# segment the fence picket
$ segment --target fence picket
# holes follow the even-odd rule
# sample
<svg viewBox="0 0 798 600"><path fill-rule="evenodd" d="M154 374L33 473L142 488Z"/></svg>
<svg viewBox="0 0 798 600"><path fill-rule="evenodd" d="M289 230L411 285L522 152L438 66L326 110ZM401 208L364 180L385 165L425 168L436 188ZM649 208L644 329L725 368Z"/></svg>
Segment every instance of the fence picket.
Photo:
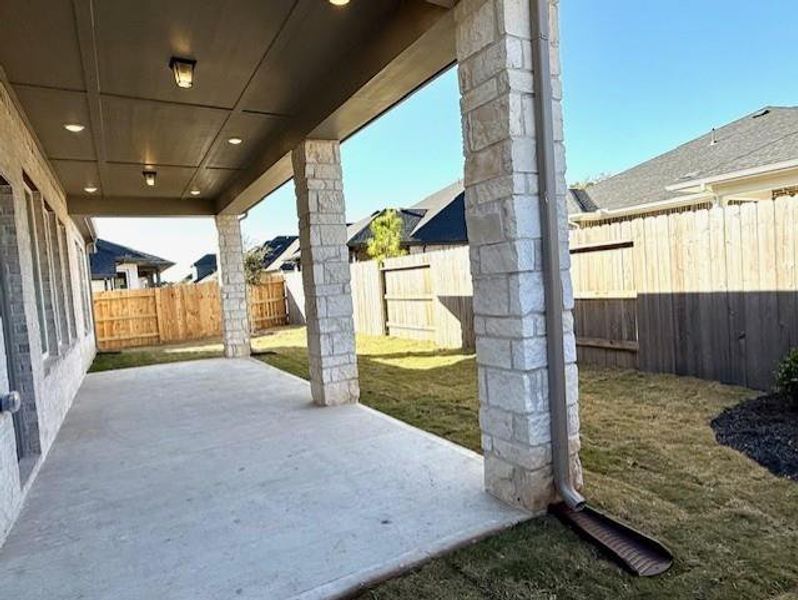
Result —
<svg viewBox="0 0 798 600"><path fill-rule="evenodd" d="M148 345L169 344L221 336L221 303L218 283L210 282L193 285L179 285L163 288L136 290L121 290L95 293L93 297L98 348L104 352ZM267 278L261 285L251 286L249 295L252 331L285 324L287 319L283 276Z"/></svg>

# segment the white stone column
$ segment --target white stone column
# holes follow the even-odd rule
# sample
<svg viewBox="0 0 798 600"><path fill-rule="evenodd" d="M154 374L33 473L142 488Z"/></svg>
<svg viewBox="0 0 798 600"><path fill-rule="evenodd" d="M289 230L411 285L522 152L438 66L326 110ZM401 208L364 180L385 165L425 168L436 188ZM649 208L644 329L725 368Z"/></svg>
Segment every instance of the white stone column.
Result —
<svg viewBox="0 0 798 600"><path fill-rule="evenodd" d="M538 512L556 499L551 467L551 445L547 381L547 348L541 252L541 227L538 196L531 37L529 0L461 0L455 9L457 49L465 160L466 214L474 289L474 308L482 437L486 489L501 500ZM563 312L571 461L576 487L581 486L581 469L578 458L579 434L576 354L572 320L573 296L570 280L565 197L566 188L558 52L556 1L551 3L551 56L554 103L558 206L561 214L560 247L564 301Z"/></svg>
<svg viewBox="0 0 798 600"><path fill-rule="evenodd" d="M324 140L306 140L293 151L292 159L297 202L302 277L305 296L308 350L312 396L316 404L326 406L357 402L359 398L359 385L356 355L345 210L339 142Z"/></svg>
<svg viewBox="0 0 798 600"><path fill-rule="evenodd" d="M238 215L217 215L215 219L217 229L219 250L218 255L219 283L221 295L223 340L225 356L230 359L250 356L250 328L247 284L245 275L243 255L244 251Z"/></svg>

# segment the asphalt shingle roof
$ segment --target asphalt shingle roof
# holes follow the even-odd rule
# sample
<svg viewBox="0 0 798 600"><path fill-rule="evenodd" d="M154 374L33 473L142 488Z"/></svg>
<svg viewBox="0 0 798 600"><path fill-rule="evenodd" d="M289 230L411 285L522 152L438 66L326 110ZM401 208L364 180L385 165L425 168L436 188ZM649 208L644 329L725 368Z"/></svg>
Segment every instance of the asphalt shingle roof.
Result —
<svg viewBox="0 0 798 600"><path fill-rule="evenodd" d="M406 244L422 244L429 245L436 244L467 243L464 203L464 189L462 181L457 181L425 198L411 207L395 209L402 220L403 226L402 241ZM370 224L376 217L385 211L377 211L355 223L348 226L348 246L355 247L365 245L371 237Z"/></svg>
<svg viewBox="0 0 798 600"><path fill-rule="evenodd" d="M264 243L262 247L266 251L264 255L263 262L264 269L269 270L275 268L280 268L280 264L273 264L294 245L297 243L298 236L278 236Z"/></svg>
<svg viewBox="0 0 798 600"><path fill-rule="evenodd" d="M156 268L160 272L174 266L172 262L156 256L142 252L102 239L98 239L95 244L96 252L90 255L90 262L92 278L102 279L116 276L116 265L123 263L129 263Z"/></svg>
<svg viewBox="0 0 798 600"><path fill-rule="evenodd" d="M668 186L786 161L798 158L798 107L766 107L715 130L714 139L711 131L672 150L586 188L585 192L598 208L610 210L667 200L676 197L678 193L667 191ZM578 206L569 202L569 212L578 212Z"/></svg>

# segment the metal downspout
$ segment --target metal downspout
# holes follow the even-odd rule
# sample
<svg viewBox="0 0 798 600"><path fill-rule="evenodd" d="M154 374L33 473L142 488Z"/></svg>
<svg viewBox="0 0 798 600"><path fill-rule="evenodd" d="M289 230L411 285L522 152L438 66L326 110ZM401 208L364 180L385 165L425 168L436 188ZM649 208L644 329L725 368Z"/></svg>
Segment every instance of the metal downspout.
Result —
<svg viewBox="0 0 798 600"><path fill-rule="evenodd" d="M585 500L572 484L570 470L563 332L563 295L560 268L559 236L554 135L553 130L553 97L551 83L549 24L549 0L530 0L531 13L533 75L535 100L536 148L540 213L542 236L542 249L547 341L548 382L553 476L557 491L565 503L573 510L581 510L585 504Z"/></svg>

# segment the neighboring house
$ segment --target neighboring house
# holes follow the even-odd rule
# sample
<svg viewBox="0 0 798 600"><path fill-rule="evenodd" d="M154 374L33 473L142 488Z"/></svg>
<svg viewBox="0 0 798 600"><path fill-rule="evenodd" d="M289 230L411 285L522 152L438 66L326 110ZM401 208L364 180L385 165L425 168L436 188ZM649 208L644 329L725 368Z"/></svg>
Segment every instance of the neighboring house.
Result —
<svg viewBox="0 0 798 600"><path fill-rule="evenodd" d="M187 280L191 283L198 283L216 280L216 274L218 269L216 253L208 253L192 264L192 273Z"/></svg>
<svg viewBox="0 0 798 600"><path fill-rule="evenodd" d="M292 260L294 255L298 255L298 236L278 236L263 244L264 254L263 264L265 272L284 271L291 271L296 269L296 263ZM192 265L192 273L184 280L189 283L198 283L217 280L218 267L216 254L210 253L202 257Z"/></svg>
<svg viewBox="0 0 798 600"><path fill-rule="evenodd" d="M460 246L468 243L466 230L463 181L457 181L436 192L410 207L394 209L402 221L403 225L401 246L410 254L414 254ZM372 236L371 227L373 220L386 212L387 208L376 212L347 227L348 241L351 261L369 260L366 250L368 243Z"/></svg>
<svg viewBox="0 0 798 600"><path fill-rule="evenodd" d="M299 247L298 236L278 236L264 243L262 247L264 251L263 265L266 272L285 271L292 271L296 269L296 264L291 258L298 253Z"/></svg>
<svg viewBox="0 0 798 600"><path fill-rule="evenodd" d="M98 239L95 244L95 252L90 257L92 291L103 291L123 289L134 289L158 286L161 282L161 273L175 264L159 257L142 252L102 239Z"/></svg>
<svg viewBox="0 0 798 600"><path fill-rule="evenodd" d="M401 246L410 254L416 254L466 245L468 241L466 229L463 181L456 181L408 208L394 208L402 222L403 226ZM390 209L386 208L374 212L368 216L347 226L347 241L351 262L369 260L366 249L371 236L371 222ZM289 260L295 265L299 263L299 244L296 240L289 249L293 248L291 254L287 250L283 255L283 260Z"/></svg>
<svg viewBox="0 0 798 600"><path fill-rule="evenodd" d="M798 194L798 107L766 107L699 137L663 154L582 189L570 190L568 205L571 222L576 222L674 210L718 204L753 202Z"/></svg>

